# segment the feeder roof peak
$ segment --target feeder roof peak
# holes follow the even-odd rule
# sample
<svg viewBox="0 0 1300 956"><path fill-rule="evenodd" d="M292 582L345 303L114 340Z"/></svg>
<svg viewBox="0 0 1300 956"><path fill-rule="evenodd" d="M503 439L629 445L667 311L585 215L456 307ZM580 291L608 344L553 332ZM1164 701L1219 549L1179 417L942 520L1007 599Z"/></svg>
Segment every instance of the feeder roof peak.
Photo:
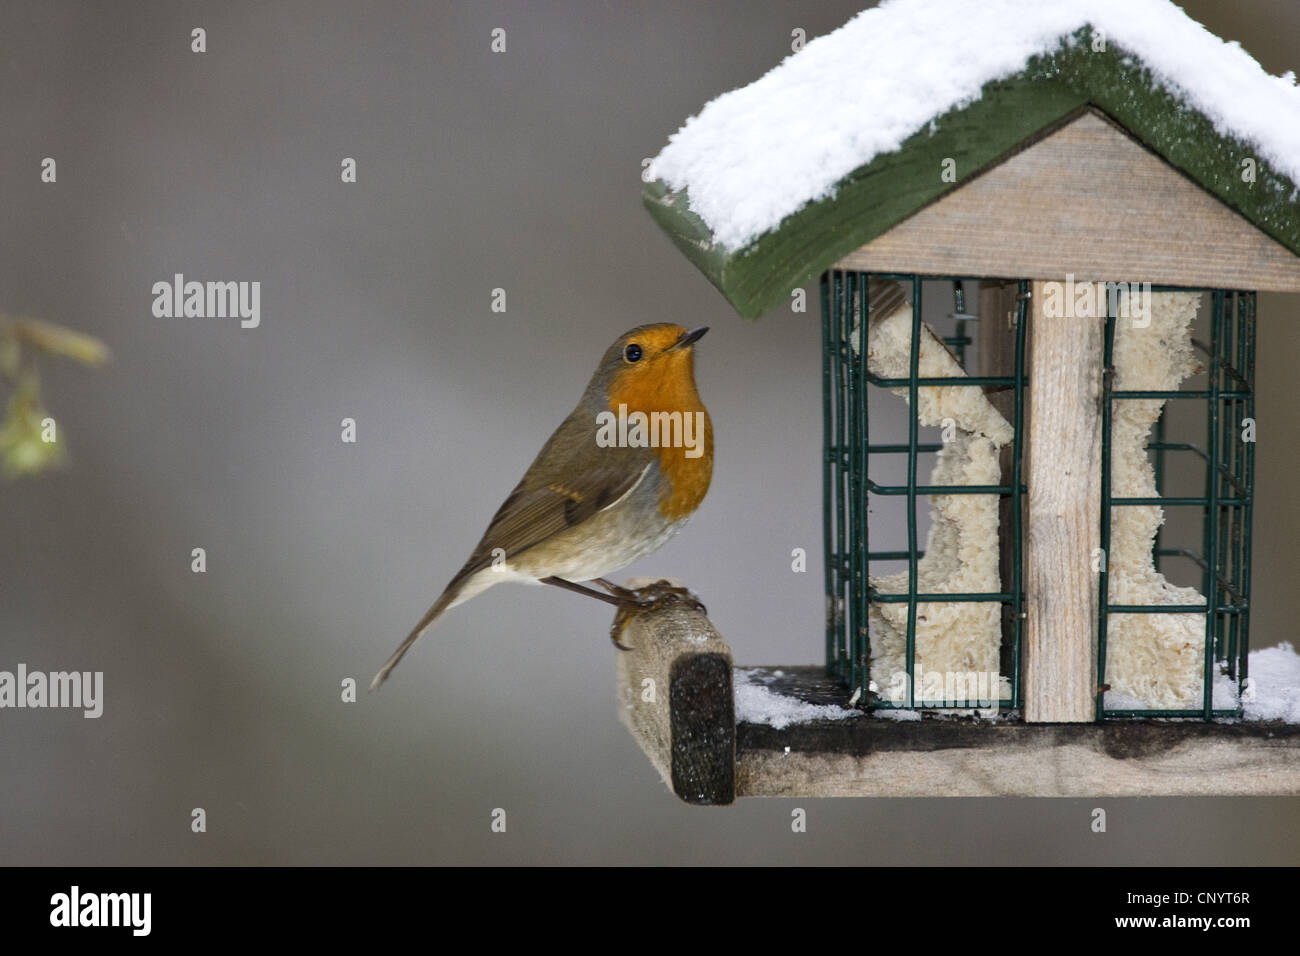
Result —
<svg viewBox="0 0 1300 956"><path fill-rule="evenodd" d="M830 263L819 260L852 242L867 241L1080 108L1098 107L1142 142L1293 251L1300 252L1300 221L1295 212L1300 181L1300 91L1293 73L1273 77L1238 44L1215 36L1168 0L979 0L887 0L826 35L813 40L754 82L713 99L674 134L647 170L646 206L684 250L722 288L719 274L740 256L765 255L762 247L814 207L831 208L847 184L860 183L887 169L920 161L936 189L917 188L876 218L855 213L853 223L825 219L818 227L837 233L835 250L804 246L812 257L800 275L815 274ZM770 288L740 298L723 288L742 314L753 315L776 300ZM936 144L958 159L958 180L942 182L931 152ZM1238 161L1248 157L1264 170L1243 190Z"/></svg>

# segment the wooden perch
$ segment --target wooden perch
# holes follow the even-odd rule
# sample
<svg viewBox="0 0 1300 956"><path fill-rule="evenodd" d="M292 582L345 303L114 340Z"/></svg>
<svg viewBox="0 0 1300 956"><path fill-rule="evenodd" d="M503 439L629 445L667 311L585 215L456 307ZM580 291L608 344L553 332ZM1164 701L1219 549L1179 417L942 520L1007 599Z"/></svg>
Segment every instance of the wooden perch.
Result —
<svg viewBox="0 0 1300 956"><path fill-rule="evenodd" d="M617 687L620 717L670 788L685 802L695 804L731 804L735 798L735 722L731 651L704 613L689 604L674 604L630 617L619 639L633 649L617 653ZM652 579L634 579L624 586L634 589L652 583Z"/></svg>

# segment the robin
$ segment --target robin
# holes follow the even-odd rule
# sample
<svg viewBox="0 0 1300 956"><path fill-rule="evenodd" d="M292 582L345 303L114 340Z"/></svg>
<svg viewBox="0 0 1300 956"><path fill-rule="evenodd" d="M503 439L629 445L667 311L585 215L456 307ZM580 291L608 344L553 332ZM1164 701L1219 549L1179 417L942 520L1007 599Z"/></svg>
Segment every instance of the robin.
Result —
<svg viewBox="0 0 1300 956"><path fill-rule="evenodd" d="M620 609L610 636L619 647L618 633L627 616L669 602L695 599L687 592L663 581L635 592L610 583L605 577L663 546L687 521L703 500L711 481L713 454L712 427L695 385L693 365L694 345L709 329L688 330L674 324L650 324L625 332L606 352L576 408L555 431L491 521L479 544L445 590L375 676L370 689L378 687L422 634L447 610L504 581L549 584L615 604ZM604 590L598 591L577 582L592 582Z"/></svg>

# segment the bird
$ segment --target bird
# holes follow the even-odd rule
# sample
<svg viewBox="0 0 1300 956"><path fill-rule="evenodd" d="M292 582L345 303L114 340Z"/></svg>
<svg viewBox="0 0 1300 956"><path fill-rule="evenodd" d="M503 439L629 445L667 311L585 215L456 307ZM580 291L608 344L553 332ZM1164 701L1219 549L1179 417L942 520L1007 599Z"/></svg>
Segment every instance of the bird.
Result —
<svg viewBox="0 0 1300 956"><path fill-rule="evenodd" d="M553 585L601 600L620 608L610 638L624 650L617 633L626 616L671 602L687 601L704 610L691 592L663 581L635 591L612 584L606 577L661 547L682 528L703 501L711 482L714 452L712 423L698 393L694 373L694 349L709 327L690 330L671 322L642 325L623 333L605 352L576 407L555 430L491 520L481 540L435 602L379 670L369 688L378 689L411 647L446 611L505 581ZM594 582L600 591L578 582Z"/></svg>

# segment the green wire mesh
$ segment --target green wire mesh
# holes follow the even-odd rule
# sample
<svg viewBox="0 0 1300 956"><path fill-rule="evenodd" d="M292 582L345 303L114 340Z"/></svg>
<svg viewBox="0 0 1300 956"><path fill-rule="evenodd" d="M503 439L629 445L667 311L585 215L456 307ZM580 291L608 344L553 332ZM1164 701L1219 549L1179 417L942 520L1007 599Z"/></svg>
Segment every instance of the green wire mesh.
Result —
<svg viewBox="0 0 1300 956"><path fill-rule="evenodd" d="M1117 613L1195 613L1205 615L1203 683L1201 707L1188 709L1106 708L1104 676L1099 683L1097 709L1098 719L1134 717L1186 717L1206 719L1241 716L1240 702L1247 678L1251 539L1254 473L1254 443L1243 438L1244 418L1254 420L1255 294L1212 289L1209 343L1193 340L1193 345L1207 360L1207 388L1164 391L1113 389L1113 354L1116 317L1113 298L1108 297L1103 378L1101 490L1101 549L1109 555L1113 507L1153 505L1202 509L1202 550L1198 553L1184 549L1164 547L1158 531L1153 555L1158 570L1162 558L1181 555L1201 567L1204 605L1122 605L1109 603L1107 562L1102 561L1099 578L1098 674L1105 675L1109 615ZM1204 400L1206 445L1168 440L1163 412L1148 447L1154 451L1156 498L1116 498L1111 495L1111 427L1115 404L1126 399ZM1205 468L1204 494L1197 496L1162 496L1169 452L1199 457ZM1236 707L1214 707L1214 677L1221 671L1236 683ZM1152 291L1204 291L1155 286Z"/></svg>
<svg viewBox="0 0 1300 956"><path fill-rule="evenodd" d="M979 486L922 485L917 478L918 454L940 450L941 444L919 442L917 416L910 412L907 443L870 443L868 388L908 388L908 408L917 409L918 388L933 385L1006 388L1014 392L1014 434L1011 475L1020 475L1024 393L1024 344L1027 283L1020 282L1015 328L1015 371L1011 376L920 377L919 367L924 281L940 281L953 283L955 333L943 339L964 369L969 339L966 322L976 317L965 311L964 277L869 274L864 272L832 270L822 275L824 436L823 489L823 530L826 576L826 672L851 688L854 700L876 708L986 708L989 702L964 699L917 702L915 688L917 604L928 602L982 602L1003 604L1003 654L1012 690L1010 697L997 701L1000 708L1018 708L1021 635L1023 617L1021 536L1022 484ZM919 593L917 580L919 549L916 510L917 497L930 494L994 494L1011 499L1011 587L1001 592ZM911 295L912 319L909 375L905 378L884 378L870 372L862 349L854 350L851 338L857 329L865 345L866 316L871 309L868 278L906 283ZM869 690L870 646L868 612L870 603L907 603L906 645L907 699L890 702ZM905 498L907 543L903 551L869 551L867 519L870 497ZM869 585L871 562L907 560L908 585L904 594L882 594ZM886 486L870 479L870 463L874 456L906 454L907 484Z"/></svg>
<svg viewBox="0 0 1300 956"><path fill-rule="evenodd" d="M998 701L1002 709L1020 708L1021 637L1024 617L1022 473L1028 281L1018 282L1013 375L920 378L919 360L924 281L952 282L955 329L945 340L964 369L968 344L964 277L872 274L831 269L820 277L823 343L823 533L826 604L826 672L852 690L854 700L874 708L953 708L983 706L987 702L915 700L916 605L926 602L997 602L1003 605L1003 672L1010 678L1011 696ZM1202 706L1187 710L1105 709L1103 678L1097 694L1097 718L1240 716L1240 707L1214 707L1213 678L1220 670L1236 682L1239 702L1247 676L1254 444L1241 437L1242 420L1254 417L1255 296L1252 292L1212 291L1209 343L1193 342L1208 361L1207 389L1120 391L1113 388L1114 309L1107 308L1102 410L1101 547L1109 555L1111 508L1142 505L1202 509L1202 551L1165 547L1158 531L1154 547L1154 561L1178 555L1200 565L1206 605L1111 605L1104 561L1099 573L1098 673L1104 675L1109 614L1121 613L1196 613L1206 615ZM1011 484L994 486L929 486L917 482L918 456L943 446L919 442L917 416L910 411L907 442L870 443L869 394L872 388L907 388L910 409L916 409L918 389L930 385L1010 388L1014 396ZM931 494L996 494L1010 500L1010 586L1004 592L918 593L917 496ZM1163 413L1151 441L1157 493L1154 498L1117 498L1111 495L1111 423L1114 401L1154 399L1205 401L1205 446L1169 439ZM906 283L912 298L910 369L907 378L883 378L870 373L864 355L851 344L855 330L865 329L870 304L869 277ZM892 702L869 692L870 641L867 611L871 601L907 603L906 666L909 678L906 701ZM907 539L905 550L868 550L868 506L871 498L905 500ZM1167 454L1199 457L1205 464L1205 492L1195 496L1163 496L1168 469ZM881 561L907 561L908 585L905 594L879 593L869 586L870 564ZM873 458L906 454L907 481L900 485L879 484L869 478ZM1151 291L1205 291L1156 286Z"/></svg>

